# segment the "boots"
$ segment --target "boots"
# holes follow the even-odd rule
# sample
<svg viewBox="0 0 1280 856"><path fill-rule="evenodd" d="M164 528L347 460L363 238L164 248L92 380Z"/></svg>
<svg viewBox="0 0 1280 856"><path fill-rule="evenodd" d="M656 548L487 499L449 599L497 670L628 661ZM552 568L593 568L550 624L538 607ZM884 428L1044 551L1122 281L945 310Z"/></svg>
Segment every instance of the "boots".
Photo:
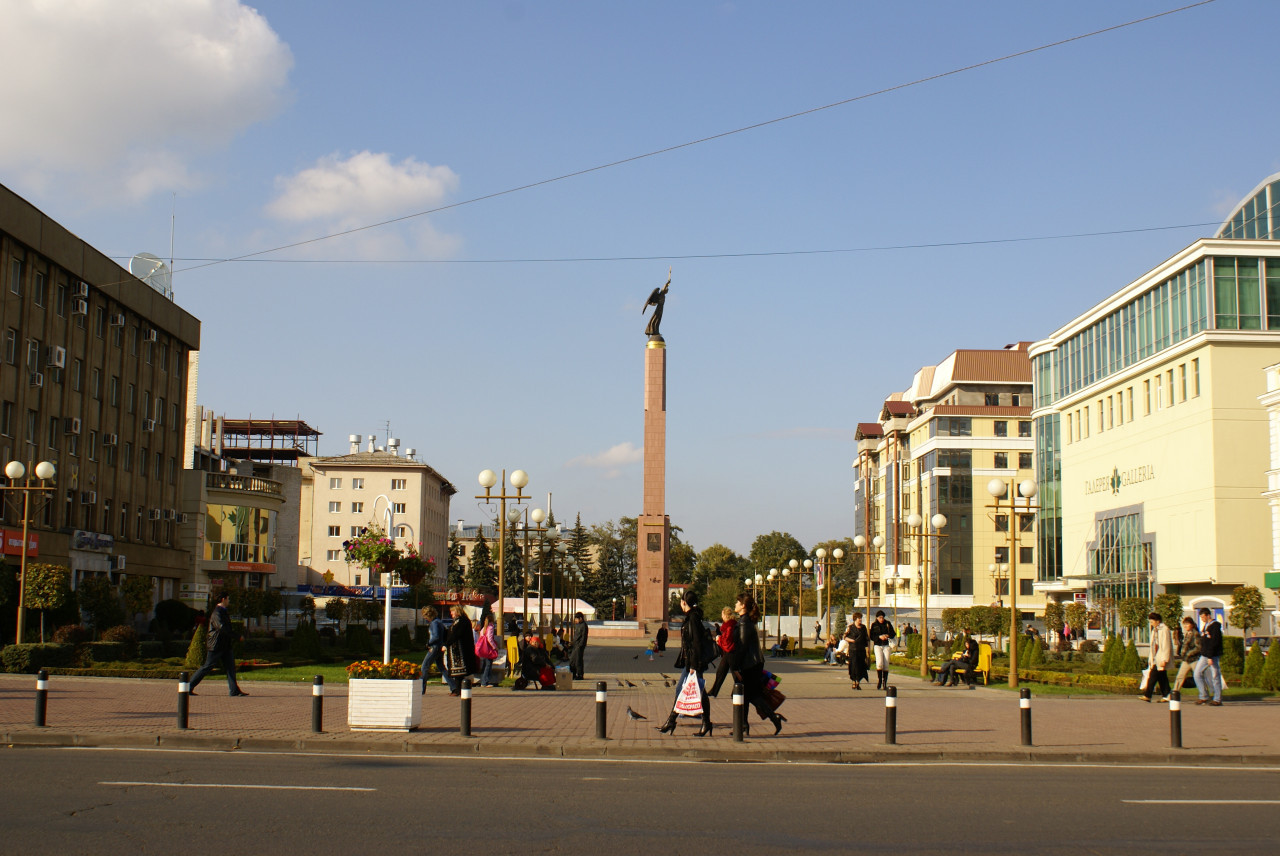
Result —
<svg viewBox="0 0 1280 856"><path fill-rule="evenodd" d="M775 736L782 730L782 723L786 721L785 717L775 712L769 715L769 719L775 727Z"/></svg>
<svg viewBox="0 0 1280 856"><path fill-rule="evenodd" d="M888 672L885 670L877 670L877 676L878 680L877 685L877 689L883 690L887 690L888 686L887 679L888 681Z"/></svg>
<svg viewBox="0 0 1280 856"><path fill-rule="evenodd" d="M711 718L709 700L708 696L704 693L702 697L702 706L703 710L702 717L702 730L695 732L695 736L710 736L712 733L713 725Z"/></svg>
<svg viewBox="0 0 1280 856"><path fill-rule="evenodd" d="M673 711L669 716L665 723L658 729L660 733L673 733L675 729L677 717L677 714Z"/></svg>

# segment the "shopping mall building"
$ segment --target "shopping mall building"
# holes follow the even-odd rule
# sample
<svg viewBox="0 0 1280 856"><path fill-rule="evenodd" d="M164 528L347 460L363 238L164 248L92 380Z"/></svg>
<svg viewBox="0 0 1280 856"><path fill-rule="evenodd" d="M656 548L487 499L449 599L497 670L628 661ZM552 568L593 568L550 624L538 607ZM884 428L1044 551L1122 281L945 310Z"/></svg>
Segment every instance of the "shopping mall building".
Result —
<svg viewBox="0 0 1280 856"><path fill-rule="evenodd" d="M1273 175L1246 197L1213 238L1197 241L1031 347L1035 460L1041 510L1037 523L1037 590L1059 600L1086 600L1097 607L1126 596L1151 597L1165 590L1181 594L1185 608L1229 609L1232 589L1245 584L1263 587L1268 573L1276 570L1276 496L1268 479L1280 472L1280 440L1270 437L1267 369L1280 363L1280 174ZM1261 633L1275 635L1274 615L1266 617Z"/></svg>

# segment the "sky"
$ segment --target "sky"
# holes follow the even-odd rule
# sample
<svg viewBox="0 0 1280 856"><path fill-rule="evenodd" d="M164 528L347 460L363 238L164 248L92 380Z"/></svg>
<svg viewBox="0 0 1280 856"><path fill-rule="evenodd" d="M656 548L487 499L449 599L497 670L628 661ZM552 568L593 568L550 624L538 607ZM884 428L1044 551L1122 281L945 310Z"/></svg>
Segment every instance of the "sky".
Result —
<svg viewBox="0 0 1280 856"><path fill-rule="evenodd" d="M697 551L719 542L745 555L757 534L788 530L805 545L852 534L854 425L877 418L882 400L958 348L993 348L1045 336L1216 227L1244 195L1280 168L1280 128L1271 63L1280 7L1274 0L1219 0L1122 28L1107 29L1181 7L1178 0L1040 2L494 2L490 3L183 0L6 0L0 39L0 77L11 81L0 123L0 181L122 265L140 250L173 259L175 301L203 322L198 403L225 417L300 418L322 431L321 454L345 454L348 434L394 435L457 486L451 517L479 523L479 471L526 469L536 504L592 525L641 511L645 298L673 272L661 330L668 346L667 513Z"/></svg>

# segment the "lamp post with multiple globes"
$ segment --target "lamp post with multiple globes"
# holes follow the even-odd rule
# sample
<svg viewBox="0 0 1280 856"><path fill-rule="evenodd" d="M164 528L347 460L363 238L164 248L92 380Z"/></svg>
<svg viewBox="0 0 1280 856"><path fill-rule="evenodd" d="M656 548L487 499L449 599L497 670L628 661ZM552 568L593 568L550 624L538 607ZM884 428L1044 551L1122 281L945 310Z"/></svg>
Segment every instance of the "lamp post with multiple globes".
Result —
<svg viewBox="0 0 1280 856"><path fill-rule="evenodd" d="M1028 479L1017 484L1016 493L1023 498L1023 504L1018 506L1017 497L1009 488L1013 485L1000 478L993 478L988 482L987 489L994 502L991 506L997 527L1002 510L1007 517L1007 532L1009 556L1008 588L1010 600L1010 636L1009 653L1010 661L1008 685L1012 688L1018 687L1017 660L1017 642L1020 619L1017 604L1019 581L1017 575L1018 555L1020 547L1021 516L1034 516L1040 507L1032 502L1038 490L1035 481ZM1001 500L1008 495L1007 504L1002 504Z"/></svg>
<svg viewBox="0 0 1280 856"><path fill-rule="evenodd" d="M918 539L918 553L921 564L920 600L921 606L921 650L920 673L925 679L930 678L928 642L928 597L932 584L932 573L929 567L929 560L933 539L940 540L946 536L939 531L931 532L926 531L923 518L917 513L912 512L908 517L906 522ZM946 526L947 520L945 516L939 513L933 515L929 521L935 530L941 530Z"/></svg>
<svg viewBox="0 0 1280 856"><path fill-rule="evenodd" d="M817 595L818 601L818 608L823 617L820 621L825 621L828 629L828 635L831 636L831 607L832 573L831 566L825 562L828 551L823 547L818 547L815 551L818 561L818 565L822 568L823 586L826 590L826 610L821 610L822 594L819 588ZM843 548L836 548L830 552L836 564L841 563L845 554ZM815 585L817 590L816 576Z"/></svg>
<svg viewBox="0 0 1280 856"><path fill-rule="evenodd" d="M520 518L520 508L513 508L514 516L509 518L508 514L507 501L513 501L520 504L531 498L523 494L522 489L528 482L527 472L517 469L510 474L510 485L516 489L515 494L507 494L507 478L506 469L502 470L501 485L497 495L492 492L495 485L499 483L499 479L492 469L485 469L478 476L479 483L484 489L484 494L475 496L491 506L496 499L500 506L497 517L499 525L499 540L497 586L498 610L496 629L498 639L502 640L505 631L504 610L504 590L506 529L508 522L514 523Z"/></svg>
<svg viewBox="0 0 1280 856"><path fill-rule="evenodd" d="M21 462L15 460L8 463L4 471L9 480L9 485L0 488L5 491L18 491L22 493L22 543L19 562L19 584L17 614L17 630L16 643L22 644L25 627L25 575L29 545L30 499L32 491L47 492L54 490L54 486L50 483L56 475L56 468L51 462L41 461L34 467L34 474L41 482L37 485L32 485L27 469Z"/></svg>

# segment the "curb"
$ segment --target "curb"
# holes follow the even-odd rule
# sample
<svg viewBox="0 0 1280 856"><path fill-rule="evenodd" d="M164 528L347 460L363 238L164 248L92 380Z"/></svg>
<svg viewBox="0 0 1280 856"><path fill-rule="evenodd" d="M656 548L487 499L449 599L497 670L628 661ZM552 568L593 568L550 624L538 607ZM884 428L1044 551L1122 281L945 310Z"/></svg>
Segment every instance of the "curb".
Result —
<svg viewBox="0 0 1280 856"><path fill-rule="evenodd" d="M1199 751L1195 749L1142 753L1053 752L1033 748L963 752L895 746L872 750L806 750L770 749L750 744L697 748L648 746L596 740L554 744L510 744L492 740L460 738L442 743L397 742L375 743L346 738L319 740L304 738L266 738L165 733L153 734L104 734L45 731L14 731L0 734L0 743L6 748L103 748L278 753L304 752L331 755L401 754L423 756L472 754L480 758L539 758L621 760L681 760L693 762L728 763L882 764L887 763L952 764L1049 764L1132 765L1163 764L1189 766L1280 767L1280 754L1249 755Z"/></svg>

